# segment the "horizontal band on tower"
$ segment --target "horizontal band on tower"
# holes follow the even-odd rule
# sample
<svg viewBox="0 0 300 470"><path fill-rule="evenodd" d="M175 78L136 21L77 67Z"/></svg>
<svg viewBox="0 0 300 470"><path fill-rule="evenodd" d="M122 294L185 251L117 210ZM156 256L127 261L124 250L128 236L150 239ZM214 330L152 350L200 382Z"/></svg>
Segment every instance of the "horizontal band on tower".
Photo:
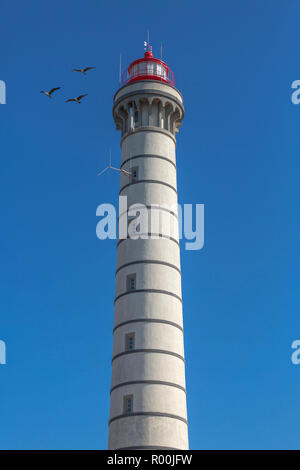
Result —
<svg viewBox="0 0 300 470"><path fill-rule="evenodd" d="M122 448L108 449L111 450L144 450L154 450L158 449L163 450L182 450L184 449L177 448L160 446L148 445L144 445L139 446L123 447Z"/></svg>
<svg viewBox="0 0 300 470"><path fill-rule="evenodd" d="M172 237L159 233L152 233L148 232L150 233L139 233L139 235L143 236L147 236L148 238L142 240L152 239L150 240L157 240L161 238L170 240L174 242L179 246L180 246L179 241ZM117 246L118 247L120 243L127 240L131 240L135 241L137 239L133 239L129 237L126 238L118 239ZM151 236L157 237L159 238L151 238ZM138 239L143 239L139 237Z"/></svg>
<svg viewBox="0 0 300 470"><path fill-rule="evenodd" d="M161 385L174 387L179 389L186 393L186 389L182 386L175 383L162 381L148 380L142 380L138 381L130 381L121 383L111 388L110 393L111 393L116 389L124 386L131 385L140 384L157 385Z"/></svg>
<svg viewBox="0 0 300 470"><path fill-rule="evenodd" d="M120 415L114 417L109 420L109 425L114 421L125 418L140 416L161 417L171 418L174 419L179 420L183 422L187 425L188 424L186 419L180 416L167 413L159 412L135 412L131 413Z"/></svg>
<svg viewBox="0 0 300 470"><path fill-rule="evenodd" d="M130 354L141 353L153 353L170 355L176 357L181 360L185 363L185 361L184 357L177 353L171 351L156 349L134 349L132 350L124 351L120 353L119 353L112 357L112 362L116 359L122 356Z"/></svg>
<svg viewBox="0 0 300 470"><path fill-rule="evenodd" d="M130 186L143 183L147 183L158 184L166 186L173 190L176 194L177 196L177 189L173 186L163 181L157 180L139 180L127 184L122 187L119 192L119 196L123 191L123 190Z"/></svg>
<svg viewBox="0 0 300 470"><path fill-rule="evenodd" d="M121 165L120 169L128 162L135 159L144 158L152 158L161 159L166 161L170 163L176 170L176 164L170 159L166 157L154 154L142 154L134 156L133 156L126 159L124 161Z"/></svg>
<svg viewBox="0 0 300 470"><path fill-rule="evenodd" d="M163 265L171 268L174 269L181 275L181 270L176 266L170 263L164 262L165 261L151 260L140 260L138 261L133 261L120 266L116 271L115 274L116 274L122 269L129 266L137 264L145 264L149 263L150 264L154 264Z"/></svg>
<svg viewBox="0 0 300 470"><path fill-rule="evenodd" d="M163 128L161 128L154 126L143 126L135 129L124 134L121 139L120 143L120 147L122 147L123 141L128 137L140 132L157 132L165 135L172 139L176 147L176 139L174 135L169 131Z"/></svg>
<svg viewBox="0 0 300 470"><path fill-rule="evenodd" d="M156 293L168 295L172 296L176 298L181 302L183 302L182 301L181 297L176 294L172 292L163 290L155 289L135 289L133 290L127 291L120 294L115 298L114 302L115 302L120 298L126 295L137 293L147 292L150 293Z"/></svg>
<svg viewBox="0 0 300 470"><path fill-rule="evenodd" d="M141 203L141 209L144 208L151 210L159 210L164 211L169 213L178 219L178 214L177 214L173 211L172 211L165 207L158 205L160 204L155 205L157 204L148 205L144 204ZM127 209L127 210L118 215L118 222L122 216L127 213L127 215L130 209ZM137 204L139 204L140 203L136 203L134 208L135 209L138 211L139 208Z"/></svg>
<svg viewBox="0 0 300 470"><path fill-rule="evenodd" d="M116 329L125 325L138 322L157 323L167 324L171 326L173 326L177 328L183 332L183 330L182 326L173 322L167 320L159 319L143 318L141 319L134 319L130 320L120 323L113 328L113 333L114 333Z"/></svg>

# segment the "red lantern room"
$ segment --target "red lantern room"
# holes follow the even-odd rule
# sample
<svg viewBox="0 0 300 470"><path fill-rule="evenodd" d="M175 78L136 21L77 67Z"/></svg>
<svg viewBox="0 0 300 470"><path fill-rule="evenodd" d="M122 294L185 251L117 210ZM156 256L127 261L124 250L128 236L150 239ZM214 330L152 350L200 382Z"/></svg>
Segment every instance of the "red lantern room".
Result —
<svg viewBox="0 0 300 470"><path fill-rule="evenodd" d="M124 71L122 78L122 85L141 80L155 80L164 82L169 84L175 87L175 82L174 75L173 71L161 60L153 57L152 51L152 47L147 43L145 43L146 50L143 58L136 60L129 65L128 69Z"/></svg>

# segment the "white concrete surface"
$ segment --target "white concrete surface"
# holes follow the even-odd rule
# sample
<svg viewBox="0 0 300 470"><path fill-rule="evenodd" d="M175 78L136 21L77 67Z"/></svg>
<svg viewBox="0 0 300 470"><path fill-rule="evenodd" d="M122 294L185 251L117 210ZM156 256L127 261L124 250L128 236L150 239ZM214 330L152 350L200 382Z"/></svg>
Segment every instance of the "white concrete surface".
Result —
<svg viewBox="0 0 300 470"><path fill-rule="evenodd" d="M127 197L127 204L162 205L174 214L170 214L171 228L170 233L162 217L166 212L154 208L156 215L148 225L149 231L155 226L161 234L173 238L123 240L118 244L116 282L113 355L112 365L109 449L161 447L180 449L188 449L188 437L185 380L185 372L181 288L180 255L178 240L176 157L175 152L176 143L175 136L181 124L183 113L182 97L178 90L164 83L145 80L129 84L118 91L115 96L113 113L117 129L122 131L121 147L123 168L130 172L132 168L138 168L137 182L133 184L131 178L121 172L120 183L120 194ZM133 395L133 406L130 414L126 415L123 408L124 396ZM127 352L125 338L128 333L135 333L134 350ZM127 278L130 274L136 276L136 286L133 292L127 292ZM137 110L138 116L134 124L133 116Z"/></svg>

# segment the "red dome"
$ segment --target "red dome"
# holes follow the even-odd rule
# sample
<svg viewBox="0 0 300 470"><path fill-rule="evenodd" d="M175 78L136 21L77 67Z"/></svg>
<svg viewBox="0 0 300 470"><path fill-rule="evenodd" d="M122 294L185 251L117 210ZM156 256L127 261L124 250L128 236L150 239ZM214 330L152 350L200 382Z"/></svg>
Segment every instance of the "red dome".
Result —
<svg viewBox="0 0 300 470"><path fill-rule="evenodd" d="M155 80L164 82L169 84L175 86L174 74L172 70L162 60L154 58L151 50L149 48L145 53L143 58L136 60L129 65L128 69L124 71L122 78L122 85L141 80Z"/></svg>

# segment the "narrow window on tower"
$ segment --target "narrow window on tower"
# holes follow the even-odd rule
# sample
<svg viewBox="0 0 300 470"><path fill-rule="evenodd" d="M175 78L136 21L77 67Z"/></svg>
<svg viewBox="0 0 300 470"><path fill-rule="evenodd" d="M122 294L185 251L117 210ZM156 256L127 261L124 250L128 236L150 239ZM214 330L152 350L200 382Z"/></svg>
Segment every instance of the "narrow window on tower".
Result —
<svg viewBox="0 0 300 470"><path fill-rule="evenodd" d="M132 131L134 128L134 105L135 104L131 103L129 105L129 129Z"/></svg>
<svg viewBox="0 0 300 470"><path fill-rule="evenodd" d="M131 169L131 182L136 182L138 178L138 167L135 167Z"/></svg>
<svg viewBox="0 0 300 470"><path fill-rule="evenodd" d="M127 291L131 291L136 289L136 274L132 274L127 276Z"/></svg>
<svg viewBox="0 0 300 470"><path fill-rule="evenodd" d="M123 403L123 412L124 414L128 414L133 412L133 395L126 395L128 396L124 396Z"/></svg>
<svg viewBox="0 0 300 470"><path fill-rule="evenodd" d="M134 114L134 121L136 125L138 122L138 116L139 118L138 113L138 111L136 110Z"/></svg>
<svg viewBox="0 0 300 470"><path fill-rule="evenodd" d="M125 335L125 350L128 351L134 350L135 344L135 333L132 332Z"/></svg>

